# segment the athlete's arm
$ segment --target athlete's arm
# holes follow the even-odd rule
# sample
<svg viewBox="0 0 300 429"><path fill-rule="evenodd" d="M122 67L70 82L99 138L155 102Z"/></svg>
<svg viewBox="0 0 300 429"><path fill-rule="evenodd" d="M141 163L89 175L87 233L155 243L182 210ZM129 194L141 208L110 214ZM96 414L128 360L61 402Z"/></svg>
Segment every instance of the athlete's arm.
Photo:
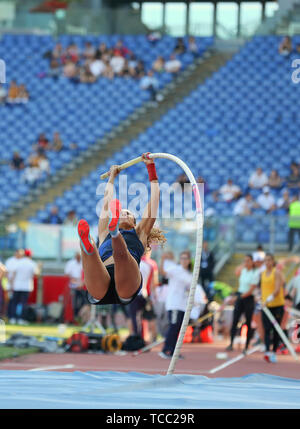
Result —
<svg viewBox="0 0 300 429"><path fill-rule="evenodd" d="M109 179L106 186L103 203L102 209L100 215L99 221L98 228L99 243L101 244L104 240L108 232L109 216L109 204L114 196L114 186L115 177L119 174L120 170L119 166L114 165L110 169Z"/></svg>
<svg viewBox="0 0 300 429"><path fill-rule="evenodd" d="M142 219L135 229L142 242L147 242L147 238L149 235L153 227L156 220L157 213L159 205L160 193L160 188L155 169L155 162L151 159L147 159L145 153L143 156L143 161L146 165L148 170L149 178L151 185L151 192L150 199L143 214Z"/></svg>
<svg viewBox="0 0 300 429"><path fill-rule="evenodd" d="M275 298L278 294L279 294L281 285L282 285L283 281L281 274L276 270L275 271L275 286L273 294Z"/></svg>

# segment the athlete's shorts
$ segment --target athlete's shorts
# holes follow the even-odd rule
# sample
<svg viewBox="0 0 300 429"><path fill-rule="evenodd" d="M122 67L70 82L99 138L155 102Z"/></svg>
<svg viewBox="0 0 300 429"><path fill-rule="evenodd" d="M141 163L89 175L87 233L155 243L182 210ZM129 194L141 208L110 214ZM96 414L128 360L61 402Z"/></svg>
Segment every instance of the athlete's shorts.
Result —
<svg viewBox="0 0 300 429"><path fill-rule="evenodd" d="M131 303L133 301L140 291L142 287L143 281L141 277L141 282L139 287L132 297L127 299L120 298L117 293L115 285L114 272L114 264L113 264L106 266L106 268L111 278L110 282L106 295L100 300L95 299L88 291L87 294L87 299L90 304L98 305L115 304L127 305Z"/></svg>

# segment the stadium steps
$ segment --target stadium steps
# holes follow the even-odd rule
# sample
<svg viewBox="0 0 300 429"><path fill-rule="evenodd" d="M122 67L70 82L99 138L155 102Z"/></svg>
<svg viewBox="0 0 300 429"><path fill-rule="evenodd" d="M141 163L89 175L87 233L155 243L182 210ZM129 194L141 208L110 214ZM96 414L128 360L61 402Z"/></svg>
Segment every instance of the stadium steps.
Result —
<svg viewBox="0 0 300 429"><path fill-rule="evenodd" d="M235 271L236 267L242 263L246 254L249 253L251 254L253 252L247 252L243 253L237 253L233 254L229 260L220 271L217 276L216 280L227 284L231 286L235 291L238 287L238 280L235 275ZM294 275L298 267L298 264L290 263L285 266L283 273L287 284ZM283 258L291 257L291 253L276 253L275 257L277 261Z"/></svg>
<svg viewBox="0 0 300 429"><path fill-rule="evenodd" d="M5 222L7 224L15 223L32 217L39 210L69 189L92 171L96 169L117 151L118 151L143 132L169 110L182 100L233 57L237 49L223 52L215 50L213 48L204 53L203 57L198 59L169 84L160 92L163 95L164 99L154 107L150 101L146 103L118 125L102 139L98 141L75 160L66 165L47 181L39 185L39 187L32 191L26 196L15 203L0 216L0 221ZM144 152L144 148L142 146L138 155Z"/></svg>

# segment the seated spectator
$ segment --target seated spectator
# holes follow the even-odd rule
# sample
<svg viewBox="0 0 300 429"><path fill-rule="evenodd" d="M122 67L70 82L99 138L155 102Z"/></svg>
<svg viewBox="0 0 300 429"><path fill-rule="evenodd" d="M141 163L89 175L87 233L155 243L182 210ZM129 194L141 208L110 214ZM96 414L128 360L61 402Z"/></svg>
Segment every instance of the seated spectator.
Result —
<svg viewBox="0 0 300 429"><path fill-rule="evenodd" d="M50 175L50 166L49 161L45 154L46 153L41 153L39 156L38 166L40 170L41 174L44 173L46 173L48 175Z"/></svg>
<svg viewBox="0 0 300 429"><path fill-rule="evenodd" d="M24 84L21 84L19 87L18 91L18 95L17 99L19 103L27 103L29 100L29 94Z"/></svg>
<svg viewBox="0 0 300 429"><path fill-rule="evenodd" d="M76 79L78 75L78 70L75 64L75 63L68 59L68 60L65 61L63 69L63 75L68 78L71 79Z"/></svg>
<svg viewBox="0 0 300 429"><path fill-rule="evenodd" d="M190 36L188 40L188 52L192 54L195 57L199 56L199 52L195 37L191 36Z"/></svg>
<svg viewBox="0 0 300 429"><path fill-rule="evenodd" d="M165 71L169 73L175 74L179 72L181 68L182 65L180 60L177 59L175 55L171 55L168 61L166 61L165 66Z"/></svg>
<svg viewBox="0 0 300 429"><path fill-rule="evenodd" d="M84 65L79 68L79 81L82 83L93 83L98 79L91 73L89 61L88 63L88 60Z"/></svg>
<svg viewBox="0 0 300 429"><path fill-rule="evenodd" d="M60 62L63 55L63 48L61 43L57 43L54 48L52 52L52 59L55 59Z"/></svg>
<svg viewBox="0 0 300 429"><path fill-rule="evenodd" d="M110 60L108 59L103 59L104 65L105 65L105 69L103 73L103 77L105 77L109 79L113 79L114 77L114 71L110 63Z"/></svg>
<svg viewBox="0 0 300 429"><path fill-rule="evenodd" d="M128 48L124 46L122 41L120 39L116 44L113 50L113 56L121 56L124 58L128 56L131 52Z"/></svg>
<svg viewBox="0 0 300 429"><path fill-rule="evenodd" d="M19 89L15 80L12 80L9 87L8 91L7 102L10 103L16 103L18 98L19 90Z"/></svg>
<svg viewBox="0 0 300 429"><path fill-rule="evenodd" d="M233 179L228 179L227 183L222 186L219 190L214 193L214 197L216 201L220 197L222 201L230 202L237 199L241 194L241 190L239 186L234 184L232 180Z"/></svg>
<svg viewBox="0 0 300 429"><path fill-rule="evenodd" d="M284 190L281 197L279 198L277 202L277 206L279 209L283 209L287 211L288 212L291 201L291 199L290 194L288 190Z"/></svg>
<svg viewBox="0 0 300 429"><path fill-rule="evenodd" d="M70 62L74 64L77 64L79 60L79 56L80 57L78 48L75 43L71 44L70 44L62 55L61 58L61 60L63 64L68 64L66 63Z"/></svg>
<svg viewBox="0 0 300 429"><path fill-rule="evenodd" d="M174 51L174 54L177 55L181 55L185 53L186 51L186 49L183 38L178 38L176 44Z"/></svg>
<svg viewBox="0 0 300 429"><path fill-rule="evenodd" d="M258 167L255 172L252 173L249 180L249 187L255 189L260 189L267 185L268 183L268 179L267 175L263 172L262 168Z"/></svg>
<svg viewBox="0 0 300 429"><path fill-rule="evenodd" d="M53 150L58 152L62 150L63 146L63 143L61 138L59 132L54 132L52 145L51 148Z"/></svg>
<svg viewBox="0 0 300 429"><path fill-rule="evenodd" d="M125 64L125 59L122 55L118 54L112 57L110 61L110 64L115 75L121 76L122 75Z"/></svg>
<svg viewBox="0 0 300 429"><path fill-rule="evenodd" d="M198 186L201 193L202 190L206 196L209 192L209 188L207 183L203 177L201 176L200 175L197 179L197 184L202 186Z"/></svg>
<svg viewBox="0 0 300 429"><path fill-rule="evenodd" d="M41 175L41 172L38 166L35 162L29 162L29 166L25 168L22 180L23 179L25 183L32 187L35 187L39 180Z"/></svg>
<svg viewBox="0 0 300 429"><path fill-rule="evenodd" d="M154 74L152 70L149 70L147 75L142 78L140 82L140 88L149 92L152 100L155 101L156 99L157 92L158 88L158 81L154 76Z"/></svg>
<svg viewBox="0 0 300 429"><path fill-rule="evenodd" d="M246 193L244 197L240 198L236 204L233 211L233 214L237 216L247 216L252 214L253 213L253 209L258 207L258 206L253 199L252 195L250 193Z"/></svg>
<svg viewBox="0 0 300 429"><path fill-rule="evenodd" d="M50 61L50 69L48 72L48 77L52 77L52 78L56 79L60 76L62 72L61 70L61 66L59 60L55 58L52 58Z"/></svg>
<svg viewBox="0 0 300 429"><path fill-rule="evenodd" d="M138 75L137 74L138 61L135 55L133 54L131 54L128 60L128 65L127 63L129 75L134 78Z"/></svg>
<svg viewBox="0 0 300 429"><path fill-rule="evenodd" d="M82 57L87 60L90 60L94 58L96 54L96 50L92 44L91 42L86 42L85 45L85 47L82 54Z"/></svg>
<svg viewBox="0 0 300 429"><path fill-rule="evenodd" d="M106 44L105 43L101 43L97 49L95 55L100 55L102 57L106 55L108 55L108 49Z"/></svg>
<svg viewBox="0 0 300 429"><path fill-rule="evenodd" d="M61 218L58 213L58 208L57 206L53 206L51 209L49 217L44 221L44 223L51 224L61 224L63 223Z"/></svg>
<svg viewBox="0 0 300 429"><path fill-rule="evenodd" d="M278 170L272 170L270 174L268 182L268 186L271 188L281 188L282 184L282 179L279 175L277 171Z"/></svg>
<svg viewBox="0 0 300 429"><path fill-rule="evenodd" d="M263 189L263 193L258 196L257 202L260 208L264 209L267 213L271 213L274 210L276 210L276 205L275 198L270 193L270 189L268 186L264 186Z"/></svg>
<svg viewBox="0 0 300 429"><path fill-rule="evenodd" d="M38 137L38 139L36 149L48 150L50 147L49 141L46 137L44 133L41 133Z"/></svg>
<svg viewBox="0 0 300 429"><path fill-rule="evenodd" d="M11 161L11 168L15 170L20 170L24 169L25 166L23 158L20 155L17 151L13 153L13 157Z"/></svg>
<svg viewBox="0 0 300 429"><path fill-rule="evenodd" d="M141 78L146 75L144 63L140 60L137 65L136 70L136 78L140 79Z"/></svg>
<svg viewBox="0 0 300 429"><path fill-rule="evenodd" d="M184 186L185 184L189 184L190 182L188 178L185 173L180 174L177 178L176 181L178 183L179 183L182 189L183 192L184 190Z"/></svg>
<svg viewBox="0 0 300 429"><path fill-rule="evenodd" d="M160 39L161 41L162 36L160 32L158 31L152 31L154 32L150 32L147 36L148 41L152 44L155 45Z"/></svg>
<svg viewBox="0 0 300 429"><path fill-rule="evenodd" d="M298 190L296 189L300 189L300 173L298 164L294 162L292 162L290 166L291 172L291 173L286 179L287 184L286 182L288 188Z"/></svg>
<svg viewBox="0 0 300 429"><path fill-rule="evenodd" d="M153 62L152 67L152 68L155 72L160 73L164 72L165 68L165 61L163 57L161 56L160 56Z"/></svg>
<svg viewBox="0 0 300 429"><path fill-rule="evenodd" d="M0 84L0 104L4 103L6 100L7 92L5 88Z"/></svg>
<svg viewBox="0 0 300 429"><path fill-rule="evenodd" d="M64 221L64 225L75 226L77 226L78 222L78 220L76 216L76 212L74 210L70 210L67 214L67 216Z"/></svg>
<svg viewBox="0 0 300 429"><path fill-rule="evenodd" d="M94 59L92 59L89 65L89 68L91 73L96 79L100 76L104 74L106 66L105 65L105 64L101 58L101 55L97 54Z"/></svg>
<svg viewBox="0 0 300 429"><path fill-rule="evenodd" d="M279 46L279 53L284 56L289 56L292 51L292 42L290 37L288 36L286 36L282 41Z"/></svg>

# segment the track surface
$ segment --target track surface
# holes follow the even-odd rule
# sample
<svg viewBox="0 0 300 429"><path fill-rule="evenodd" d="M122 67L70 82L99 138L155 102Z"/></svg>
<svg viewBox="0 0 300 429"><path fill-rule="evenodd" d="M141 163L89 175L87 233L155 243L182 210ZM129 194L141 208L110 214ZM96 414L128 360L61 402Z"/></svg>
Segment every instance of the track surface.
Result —
<svg viewBox="0 0 300 429"><path fill-rule="evenodd" d="M130 353L125 355L82 353L75 353L53 354L41 353L0 361L0 370L25 370L38 371L42 370L69 371L104 371L137 372L151 374L166 374L170 361L160 358L157 353L161 350L161 346L157 346L151 351L135 357ZM227 344L223 340L210 344L184 344L182 349L183 359L177 362L174 373L183 374L203 375L210 378L231 377L239 377L251 374L267 374L296 379L300 379L300 355L299 361L295 361L291 355L277 355L278 362L274 365L263 361L263 353L259 351L247 356L231 365L212 374L209 371L223 364L226 360L217 359L216 354L224 351ZM234 358L240 354L240 349L229 353L227 360Z"/></svg>

